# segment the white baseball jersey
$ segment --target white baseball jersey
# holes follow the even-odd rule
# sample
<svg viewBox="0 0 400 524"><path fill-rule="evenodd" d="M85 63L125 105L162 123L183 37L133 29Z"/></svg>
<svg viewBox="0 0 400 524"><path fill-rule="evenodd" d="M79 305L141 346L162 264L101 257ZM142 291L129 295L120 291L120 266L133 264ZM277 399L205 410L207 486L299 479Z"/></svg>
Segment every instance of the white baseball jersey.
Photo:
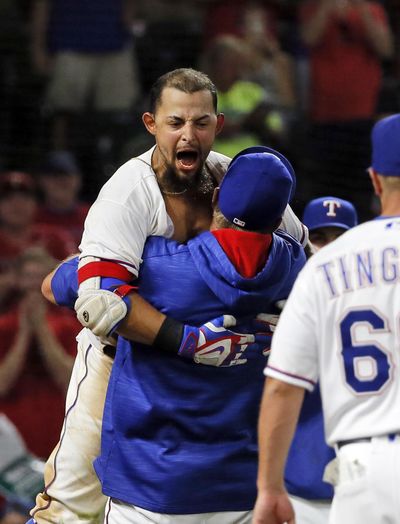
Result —
<svg viewBox="0 0 400 524"><path fill-rule="evenodd" d="M400 382L399 378L400 360L399 334L400 326L400 249L399 245L400 217L394 217L367 222L350 230L313 256L300 273L284 309L273 337L271 355L264 374L312 391L316 381L320 381L327 442L332 445L343 440L388 434L400 431Z"/></svg>
<svg viewBox="0 0 400 524"><path fill-rule="evenodd" d="M157 235L169 238L173 235L174 228L171 220L167 213L164 201L158 185L156 175L150 165L154 147L140 156L132 159L121 166L102 188L96 200L90 209L85 222L84 232L80 246L81 256L92 256L122 262L136 277L140 263L144 245L147 237ZM305 245L308 240L308 232L288 206L285 212L281 227ZM205 167L217 180L221 179L228 166L230 159L224 155L214 152L210 152Z"/></svg>
<svg viewBox="0 0 400 524"><path fill-rule="evenodd" d="M144 245L147 237L157 235L169 238L173 235L174 229L173 224L167 213L164 201L158 185L156 175L150 165L154 147L140 156L132 159L122 165L103 187L94 203L91 207L87 216L80 249L83 257L87 255L122 262L136 276L138 272ZM207 160L206 167L217 175L226 171L230 159L223 155L211 152Z"/></svg>

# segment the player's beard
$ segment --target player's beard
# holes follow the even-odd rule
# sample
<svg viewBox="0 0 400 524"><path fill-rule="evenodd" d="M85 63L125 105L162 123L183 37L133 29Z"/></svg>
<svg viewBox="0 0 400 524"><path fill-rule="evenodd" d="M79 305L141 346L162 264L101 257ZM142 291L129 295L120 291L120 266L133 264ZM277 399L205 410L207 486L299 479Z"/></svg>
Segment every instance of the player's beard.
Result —
<svg viewBox="0 0 400 524"><path fill-rule="evenodd" d="M215 187L214 180L204 165L203 165L201 170L196 172L191 177L180 177L172 166L169 165L163 176L162 183L162 190L169 193L179 194L190 191L206 195L212 194Z"/></svg>

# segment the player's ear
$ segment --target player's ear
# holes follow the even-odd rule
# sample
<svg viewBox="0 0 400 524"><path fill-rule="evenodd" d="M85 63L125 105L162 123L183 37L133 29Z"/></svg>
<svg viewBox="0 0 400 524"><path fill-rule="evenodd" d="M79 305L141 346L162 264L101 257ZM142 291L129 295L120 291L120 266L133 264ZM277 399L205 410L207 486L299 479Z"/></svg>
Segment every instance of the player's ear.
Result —
<svg viewBox="0 0 400 524"><path fill-rule="evenodd" d="M374 189L374 192L377 196L381 195L382 191L382 187L381 182L378 175L375 170L372 167L368 169L369 176Z"/></svg>
<svg viewBox="0 0 400 524"><path fill-rule="evenodd" d="M224 124L225 117L223 113L219 113L217 114L217 118L216 135L217 135L222 131Z"/></svg>
<svg viewBox="0 0 400 524"><path fill-rule="evenodd" d="M214 210L218 202L219 188L220 187L216 187L214 190L212 200L212 207Z"/></svg>
<svg viewBox="0 0 400 524"><path fill-rule="evenodd" d="M147 130L150 134L155 135L156 131L155 132L156 128L155 119L153 114L149 112L145 112L142 116L142 120Z"/></svg>

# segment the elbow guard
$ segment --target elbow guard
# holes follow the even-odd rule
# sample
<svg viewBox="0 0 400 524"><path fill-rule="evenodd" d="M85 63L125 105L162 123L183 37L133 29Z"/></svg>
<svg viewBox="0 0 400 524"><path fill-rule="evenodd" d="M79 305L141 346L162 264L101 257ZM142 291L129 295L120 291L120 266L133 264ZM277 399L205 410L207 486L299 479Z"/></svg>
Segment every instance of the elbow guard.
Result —
<svg viewBox="0 0 400 524"><path fill-rule="evenodd" d="M126 316L130 309L130 301L127 295L138 288L126 283L132 280L133 276L126 268L115 262L103 261L89 256L81 260L86 262L78 267L79 295L74 307L78 319L83 326L91 329L95 335L106 337L113 333L120 323Z"/></svg>

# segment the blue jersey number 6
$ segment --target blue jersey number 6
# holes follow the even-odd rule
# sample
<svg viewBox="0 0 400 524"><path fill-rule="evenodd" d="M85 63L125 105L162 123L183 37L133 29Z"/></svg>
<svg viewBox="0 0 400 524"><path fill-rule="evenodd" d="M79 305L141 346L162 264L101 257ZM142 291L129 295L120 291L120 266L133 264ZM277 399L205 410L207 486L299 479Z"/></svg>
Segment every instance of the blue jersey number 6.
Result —
<svg viewBox="0 0 400 524"><path fill-rule="evenodd" d="M373 330L386 331L386 327L384 319L371 309L359 310L349 312L340 323L340 327L342 347L342 355L344 362L346 381L357 394L378 392L390 378L390 363L387 354L380 348L377 345L365 343L354 343L352 336L352 329L355 325L360 323L367 324ZM361 378L356 374L357 359L364 359L367 357L373 360L375 372L368 377Z"/></svg>

